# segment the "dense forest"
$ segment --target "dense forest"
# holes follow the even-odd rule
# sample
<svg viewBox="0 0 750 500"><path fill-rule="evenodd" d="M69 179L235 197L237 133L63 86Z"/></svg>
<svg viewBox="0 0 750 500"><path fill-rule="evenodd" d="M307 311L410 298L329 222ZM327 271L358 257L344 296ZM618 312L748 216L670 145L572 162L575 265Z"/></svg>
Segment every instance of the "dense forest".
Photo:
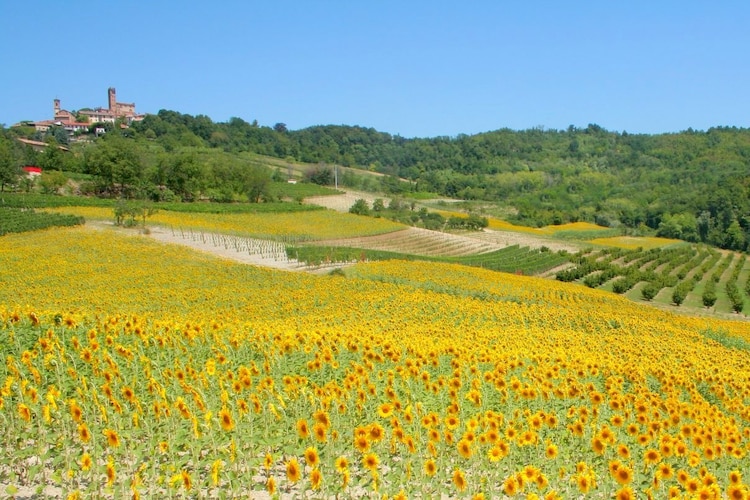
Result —
<svg viewBox="0 0 750 500"><path fill-rule="evenodd" d="M36 155L18 146L11 138L18 135L55 142L60 136L34 137L33 129L0 129L0 188L12 183L10 167L35 162L47 170L59 169L91 175L99 182L91 188L100 195L134 195L134 186L147 186L150 197L167 194L186 201L207 197L220 201L234 201L241 192L252 202L264 199L263 184L272 176L283 176L283 172L274 172L244 159L243 154L252 153L316 165L308 180L320 183L332 182L329 165L341 165L385 174L377 185L363 185L365 177L350 176L341 180L346 187L378 189L393 195L408 196L412 193L428 193L462 199L489 202L507 208L511 221L534 226L585 220L634 232L645 232L738 250L747 250L750 239L750 129L718 127L707 130L653 135L609 131L596 125L555 130L540 128L518 131L507 129L456 137L406 138L358 126L318 126L289 131L282 122L268 128L236 117L220 124L203 115L194 116L163 110L127 128L111 127L107 134L86 145L71 145L72 154L51 147Z"/></svg>

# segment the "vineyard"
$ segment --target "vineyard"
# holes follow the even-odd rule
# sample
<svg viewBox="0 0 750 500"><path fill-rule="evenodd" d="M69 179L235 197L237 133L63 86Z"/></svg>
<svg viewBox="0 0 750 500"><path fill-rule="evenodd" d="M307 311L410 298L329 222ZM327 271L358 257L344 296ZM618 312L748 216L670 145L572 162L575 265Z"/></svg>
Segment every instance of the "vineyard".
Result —
<svg viewBox="0 0 750 500"><path fill-rule="evenodd" d="M723 294L729 302L731 311L738 313L743 310L745 300L750 294L750 269L745 255L731 252L723 252L707 247L682 244L674 247L628 250L624 248L612 248L579 253L571 257L574 266L560 271L556 274L557 280L565 282L579 282L591 288L600 288L635 298L631 291L638 287L640 298L650 301L660 297L664 300L665 291L669 291L668 300L673 304L679 306L698 293L696 289L700 288L700 301L704 307L709 308L715 305L718 297L716 288L720 281L724 283Z"/></svg>
<svg viewBox="0 0 750 500"><path fill-rule="evenodd" d="M0 422L0 489L8 496L72 498L172 497L371 498L747 498L750 469L750 323L683 316L641 306L616 295L578 285L446 263L389 261L354 264L344 276L319 276L240 265L180 246L117 232L75 227L5 235L0 250L0 287ZM672 265L661 253L633 255L615 250L599 256L612 266L631 267L657 276L685 273L685 280L716 256L710 249L677 249L692 265ZM723 266L723 257L705 271L709 276ZM725 271L730 277L738 267L736 255ZM736 287L744 285L745 265L737 274Z"/></svg>
<svg viewBox="0 0 750 500"><path fill-rule="evenodd" d="M460 256L445 256L404 253L353 247L325 247L306 245L304 246L287 246L287 256L311 266L372 261L398 260L453 263L493 270L528 275L535 275L556 267L568 261L566 254L553 253L546 249L531 249L527 247L520 247L516 245L485 253Z"/></svg>
<svg viewBox="0 0 750 500"><path fill-rule="evenodd" d="M31 209L27 209L4 207L0 207L0 236L10 233L18 233L55 227L79 225L84 223L84 219L78 216L61 214L55 214L35 211Z"/></svg>

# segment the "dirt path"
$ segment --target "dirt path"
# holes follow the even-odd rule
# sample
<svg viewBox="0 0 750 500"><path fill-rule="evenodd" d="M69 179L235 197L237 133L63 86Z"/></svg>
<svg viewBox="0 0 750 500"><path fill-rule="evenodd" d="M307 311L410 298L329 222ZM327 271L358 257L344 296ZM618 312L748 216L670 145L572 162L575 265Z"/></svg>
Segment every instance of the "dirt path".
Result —
<svg viewBox="0 0 750 500"><path fill-rule="evenodd" d="M336 267L343 267L342 265L316 266L309 266L294 259L288 259L282 245L270 241L208 233L178 233L166 228L155 226L149 226L148 235L133 229L118 228L111 223L99 221L87 221L86 227L96 230L112 230L135 236L148 237L164 243L184 245L199 251L223 258L246 264L289 271L299 271L315 273L326 273Z"/></svg>

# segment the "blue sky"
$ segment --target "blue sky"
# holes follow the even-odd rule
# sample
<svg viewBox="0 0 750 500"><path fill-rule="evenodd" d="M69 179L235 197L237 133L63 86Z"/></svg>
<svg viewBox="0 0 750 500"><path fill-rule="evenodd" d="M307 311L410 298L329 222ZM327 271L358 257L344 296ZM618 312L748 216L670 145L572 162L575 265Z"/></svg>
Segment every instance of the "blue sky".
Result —
<svg viewBox="0 0 750 500"><path fill-rule="evenodd" d="M489 1L338 1L58 1L23 2L0 0L0 122L8 126L24 119L38 120L51 118L53 98L60 98L64 109L106 106L106 88L116 86L119 102L135 102L138 112L155 113L163 108L224 121L234 116L269 126L281 121L293 130L321 124L359 125L409 137L470 134L507 127L516 130L540 126L556 129L595 123L607 129L635 133L656 133L724 126L750 127L750 2L744 1Z"/></svg>

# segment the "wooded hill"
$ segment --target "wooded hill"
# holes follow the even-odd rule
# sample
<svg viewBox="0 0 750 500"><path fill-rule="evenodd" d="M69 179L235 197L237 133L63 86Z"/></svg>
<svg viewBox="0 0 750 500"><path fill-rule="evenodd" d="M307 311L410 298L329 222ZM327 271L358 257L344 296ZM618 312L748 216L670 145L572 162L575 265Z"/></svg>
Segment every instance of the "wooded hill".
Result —
<svg viewBox="0 0 750 500"><path fill-rule="evenodd" d="M124 130L117 130L98 140L77 161L69 160L66 168L99 175L95 150L122 134L130 151L151 151L140 156L155 164L154 150L159 152L162 163L185 158L186 152L215 151L233 158L247 152L317 165L318 170L336 164L385 174L378 185L356 185L363 182L354 175L342 181L346 187L380 189L389 194L407 196L411 192L428 192L455 198L490 202L507 209L513 222L534 226L577 221L586 221L695 242L701 242L736 250L746 250L750 239L750 129L718 127L707 130L653 135L608 131L596 125L562 130L533 129L518 131L507 129L456 137L406 138L358 126L318 126L289 131L281 122L270 128L236 118L217 124L205 115L194 116L163 110ZM204 169L194 168L188 172L188 181L172 169L172 173L163 171L151 181L171 188L182 198L190 199L173 180L205 186L191 177L204 175ZM332 176L322 175L311 180L325 183Z"/></svg>

